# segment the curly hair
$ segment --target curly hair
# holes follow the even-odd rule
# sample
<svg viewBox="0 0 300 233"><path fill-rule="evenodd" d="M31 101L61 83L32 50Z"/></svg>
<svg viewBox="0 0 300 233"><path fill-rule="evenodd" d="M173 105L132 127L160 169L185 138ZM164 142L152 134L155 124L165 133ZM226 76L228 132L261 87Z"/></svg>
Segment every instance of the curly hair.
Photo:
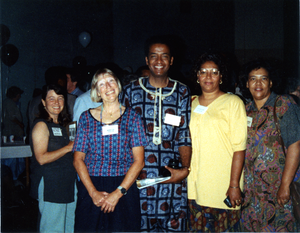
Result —
<svg viewBox="0 0 300 233"><path fill-rule="evenodd" d="M196 82L198 78L197 79L197 74L201 67L205 62L211 61L215 63L217 65L220 72L220 75L222 75L222 84L220 85L220 89L225 92L229 91L228 90L228 86L229 82L227 64L224 58L221 54L217 53L209 53L207 52L201 55L196 59L192 68L192 78L194 81L196 86L200 86Z"/></svg>
<svg viewBox="0 0 300 233"><path fill-rule="evenodd" d="M251 71L256 70L263 68L268 72L269 76L269 80L272 81L272 89L279 94L280 93L281 83L278 76L278 73L268 61L262 58L258 58L256 59L251 61L245 64L244 65L242 69L241 74L239 78L239 86L242 92L242 95L246 98L252 98L252 96L249 90L246 86L247 80L248 82L248 77Z"/></svg>
<svg viewBox="0 0 300 233"><path fill-rule="evenodd" d="M45 102L46 101L46 97L49 91L53 90L57 95L63 95L64 99L64 106L63 110L59 113L58 118L58 123L63 126L65 126L69 123L71 122L70 116L68 112L67 105L67 91L62 87L58 85L54 84L48 84L50 85L45 85L42 89L42 98ZM39 105L39 111L38 118L40 118L45 120L48 122L53 122L53 120L50 116L49 114L44 107L43 103L41 102Z"/></svg>

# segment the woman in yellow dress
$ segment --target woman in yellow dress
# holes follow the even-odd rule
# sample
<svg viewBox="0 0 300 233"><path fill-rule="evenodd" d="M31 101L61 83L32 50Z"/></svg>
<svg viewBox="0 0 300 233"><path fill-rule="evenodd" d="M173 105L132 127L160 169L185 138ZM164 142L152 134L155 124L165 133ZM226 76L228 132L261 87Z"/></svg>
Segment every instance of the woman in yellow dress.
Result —
<svg viewBox="0 0 300 233"><path fill-rule="evenodd" d="M241 192L243 188L243 182L242 173L245 154L247 134L247 121L245 107L242 101L238 96L222 91L221 88L226 82L226 66L221 56L217 54L211 54L205 53L199 57L194 66L194 72L201 89L201 95L192 97L192 105L190 127L192 142L192 150L191 171L188 177L188 194L190 214L189 231L239 231L240 207L242 200ZM228 207L223 201L229 196L232 207Z"/></svg>

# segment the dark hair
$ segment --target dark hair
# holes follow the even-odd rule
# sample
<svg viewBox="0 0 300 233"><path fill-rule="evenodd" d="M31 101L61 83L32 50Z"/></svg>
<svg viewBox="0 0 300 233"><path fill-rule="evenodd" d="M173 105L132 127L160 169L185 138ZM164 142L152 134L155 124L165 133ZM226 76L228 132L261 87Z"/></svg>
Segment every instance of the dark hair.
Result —
<svg viewBox="0 0 300 233"><path fill-rule="evenodd" d="M143 76L142 75L143 70L149 70L149 67L146 65L142 66L141 66L136 70L135 74L139 77Z"/></svg>
<svg viewBox="0 0 300 233"><path fill-rule="evenodd" d="M22 94L24 91L20 89L21 88L15 86L11 86L10 89L9 87L6 93L6 96L11 99L15 98L18 94Z"/></svg>
<svg viewBox="0 0 300 233"><path fill-rule="evenodd" d="M273 74L272 76L273 70L273 69L269 62L261 58L254 60L244 65L244 75L248 78L249 73L254 70L259 70L257 69L263 68L267 70L269 74L269 78L272 82L273 78Z"/></svg>
<svg viewBox="0 0 300 233"><path fill-rule="evenodd" d="M282 92L280 89L280 81L278 75L278 73L268 61L262 58L258 58L249 62L244 65L241 72L242 72L239 78L239 86L242 92L243 97L248 98L252 98L252 96L249 90L246 86L246 84L248 80L249 73L254 70L257 70L263 68L268 72L269 76L269 80L272 81L272 89L274 89L278 94Z"/></svg>
<svg viewBox="0 0 300 233"><path fill-rule="evenodd" d="M144 50L145 56L148 57L150 48L153 44L163 44L167 46L168 46L170 53L171 58L172 56L173 51L172 46L172 44L169 36L153 36L149 38L148 38L145 43Z"/></svg>
<svg viewBox="0 0 300 233"><path fill-rule="evenodd" d="M197 79L197 73L200 69L203 64L208 61L212 61L213 62L217 65L220 72L220 75L222 75L222 84L220 85L220 89L225 92L227 92L228 86L228 74L227 65L224 58L221 54L217 53L209 53L207 52L198 57L195 61L192 70L192 76L196 86L200 86L196 83Z"/></svg>
<svg viewBox="0 0 300 233"><path fill-rule="evenodd" d="M63 95L64 99L64 107L60 114L58 116L58 123L61 125L65 126L70 122L71 122L70 116L68 112L67 105L67 94L66 90L62 87L58 85L52 84L48 85L43 86L42 91L42 100L46 101L46 97L49 91L52 90L58 95ZM44 107L42 101L39 105L39 111L38 118L44 119L48 122L53 122L53 120L50 116L49 114Z"/></svg>
<svg viewBox="0 0 300 233"><path fill-rule="evenodd" d="M66 68L66 74L69 74L72 82L77 82L77 86L78 84L81 80L81 72L82 72L81 70L77 68L78 69L74 68Z"/></svg>
<svg viewBox="0 0 300 233"><path fill-rule="evenodd" d="M47 69L45 73L45 77L46 85L53 84L58 84L59 79L60 80L64 80L66 82L67 79L66 74L66 67L59 66L55 66Z"/></svg>

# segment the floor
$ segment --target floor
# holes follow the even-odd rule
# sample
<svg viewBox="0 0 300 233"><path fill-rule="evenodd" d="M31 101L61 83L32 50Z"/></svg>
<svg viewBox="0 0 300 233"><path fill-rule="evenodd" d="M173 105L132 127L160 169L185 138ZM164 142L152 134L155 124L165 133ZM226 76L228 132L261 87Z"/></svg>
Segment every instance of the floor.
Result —
<svg viewBox="0 0 300 233"><path fill-rule="evenodd" d="M3 190L5 187L5 183L1 178L1 232L23 232L21 233L30 232L37 232L38 208L38 204L36 200L32 199L29 195L29 189L25 185L26 180L25 179L25 175L21 175L18 180L15 184L13 190L12 198Z"/></svg>

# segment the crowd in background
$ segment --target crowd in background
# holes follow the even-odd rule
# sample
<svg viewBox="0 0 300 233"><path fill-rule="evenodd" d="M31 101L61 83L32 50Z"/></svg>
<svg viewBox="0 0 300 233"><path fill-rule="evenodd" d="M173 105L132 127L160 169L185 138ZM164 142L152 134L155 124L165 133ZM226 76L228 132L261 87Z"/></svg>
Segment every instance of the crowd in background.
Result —
<svg viewBox="0 0 300 233"><path fill-rule="evenodd" d="M17 105L23 91L15 86L8 89L3 106L3 136L15 135L15 140L23 140L23 135L28 137L34 155L31 164L32 196L39 200L40 218L40 232L48 232L55 225L58 231L72 232L74 227L76 232L113 231L211 231L296 231L300 228L293 215L289 186L293 180L298 182L300 175L298 169L300 153L300 79L295 77L285 77L283 70L275 69L267 59L258 58L240 67L225 53L204 53L196 59L188 78L177 69L172 70L173 59L172 48L165 39L155 37L147 41L145 48L146 65L140 67L134 72L130 66L123 69L113 63L104 63L87 67L74 66L73 68L51 67L45 72L45 87L35 89L27 111L28 125L26 131ZM171 180L139 191L135 183L136 179L153 178L159 175L159 168L166 166L169 171ZM5 184L13 194L9 177L16 181L23 168L19 169L21 165L2 160L2 178L7 180ZM72 121L76 121L78 129L75 142L69 141L65 127ZM281 145L275 125L274 113L278 117L284 145ZM179 168L170 168L170 159L179 160ZM15 197L8 193L4 197L13 205ZM167 114L180 117L166 123ZM12 176L10 171L15 171L17 166L20 171ZM62 213L66 216L63 220L58 217ZM57 140L56 136L62 136L64 140ZM75 168L78 174L76 182ZM74 151L74 167L72 153ZM223 201L228 197L227 204ZM133 215L135 221L130 221Z"/></svg>

